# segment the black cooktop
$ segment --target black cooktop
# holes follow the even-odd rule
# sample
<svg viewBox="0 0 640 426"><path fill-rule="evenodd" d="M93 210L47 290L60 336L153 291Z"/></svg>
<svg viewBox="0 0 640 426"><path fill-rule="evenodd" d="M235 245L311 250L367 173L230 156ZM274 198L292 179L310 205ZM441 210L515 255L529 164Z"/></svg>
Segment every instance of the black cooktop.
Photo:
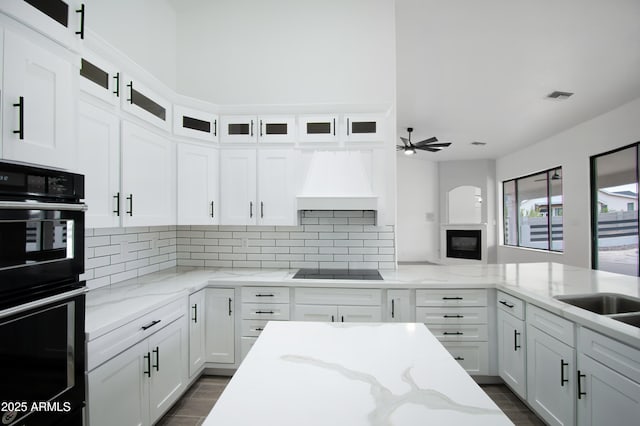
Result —
<svg viewBox="0 0 640 426"><path fill-rule="evenodd" d="M349 280L384 280L378 271L379 270L367 269L319 269L311 268L313 269L304 268L306 269L301 269L292 277L295 279L326 279Z"/></svg>

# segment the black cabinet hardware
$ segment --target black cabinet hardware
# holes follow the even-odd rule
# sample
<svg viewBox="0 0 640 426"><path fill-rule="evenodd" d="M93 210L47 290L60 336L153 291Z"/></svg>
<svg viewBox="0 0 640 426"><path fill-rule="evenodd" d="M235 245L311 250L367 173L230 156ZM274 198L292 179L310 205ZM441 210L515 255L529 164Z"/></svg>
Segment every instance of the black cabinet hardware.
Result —
<svg viewBox="0 0 640 426"><path fill-rule="evenodd" d="M130 88L130 97L126 100L131 104L133 104L133 91L134 91L133 87L133 83L131 80L130 83L126 86Z"/></svg>
<svg viewBox="0 0 640 426"><path fill-rule="evenodd" d="M193 316L192 321L195 323L197 323L197 304L195 304L192 306L193 312Z"/></svg>
<svg viewBox="0 0 640 426"><path fill-rule="evenodd" d="M254 296L256 297L273 297L276 295L272 294L261 294L259 293Z"/></svg>
<svg viewBox="0 0 640 426"><path fill-rule="evenodd" d="M450 315L446 314L442 316L445 318L464 318L464 316L462 315L457 315L459 314L454 315Z"/></svg>
<svg viewBox="0 0 640 426"><path fill-rule="evenodd" d="M218 119L214 120L214 136L217 136L217 120Z"/></svg>
<svg viewBox="0 0 640 426"><path fill-rule="evenodd" d="M448 297L444 296L446 297L442 297L442 300L463 300L463 297Z"/></svg>
<svg viewBox="0 0 640 426"><path fill-rule="evenodd" d="M462 332L456 331L458 332L443 332L443 335L463 335L463 332Z"/></svg>
<svg viewBox="0 0 640 426"><path fill-rule="evenodd" d="M460 361L462 361L465 359L462 357L458 356L453 359Z"/></svg>
<svg viewBox="0 0 640 426"><path fill-rule="evenodd" d="M578 399L582 399L582 396L586 396L588 394L587 393L582 391L581 380L581 378L586 378L586 376L585 374L581 374L580 370L577 371L578 377L577 381L578 389L578 393L577 391Z"/></svg>
<svg viewBox="0 0 640 426"><path fill-rule="evenodd" d="M333 122L333 136L337 135L336 134L336 120L334 117Z"/></svg>
<svg viewBox="0 0 640 426"><path fill-rule="evenodd" d="M253 216L253 203L254 202L250 201L250 218L254 217Z"/></svg>
<svg viewBox="0 0 640 426"><path fill-rule="evenodd" d="M331 318L331 322L334 322L334 315L332 315Z"/></svg>
<svg viewBox="0 0 640 426"><path fill-rule="evenodd" d="M508 307L509 308L513 308L515 305L507 303L506 301L499 301L499 303L503 304L503 305Z"/></svg>
<svg viewBox="0 0 640 426"><path fill-rule="evenodd" d="M112 212L114 213L118 216L120 216L120 193L118 192L117 194L112 197L115 199L116 205L116 209Z"/></svg>
<svg viewBox="0 0 640 426"><path fill-rule="evenodd" d="M514 351L517 351L520 347L521 349L521 345L518 344L517 341L518 336L522 334L516 331L518 330L514 330Z"/></svg>
<svg viewBox="0 0 640 426"><path fill-rule="evenodd" d="M261 200L260 205L260 217L263 218L264 216L264 204Z"/></svg>
<svg viewBox="0 0 640 426"><path fill-rule="evenodd" d="M129 210L126 211L126 215L127 213L131 218L133 215L133 194L131 194L126 198L129 202Z"/></svg>
<svg viewBox="0 0 640 426"><path fill-rule="evenodd" d="M250 125L250 136L253 136L254 134L253 130L254 122L255 121L251 120Z"/></svg>
<svg viewBox="0 0 640 426"><path fill-rule="evenodd" d="M341 316L341 322L344 322L344 316Z"/></svg>
<svg viewBox="0 0 640 426"><path fill-rule="evenodd" d="M152 322L146 325L141 327L142 330L146 330L152 327L161 322L161 320L153 320Z"/></svg>
<svg viewBox="0 0 640 426"><path fill-rule="evenodd" d="M211 201L211 218L214 218L214 201Z"/></svg>
<svg viewBox="0 0 640 426"><path fill-rule="evenodd" d="M261 119L259 124L260 128L260 137L264 136L263 135L263 122Z"/></svg>
<svg viewBox="0 0 640 426"><path fill-rule="evenodd" d="M265 329L261 327L258 327L254 329L257 331L262 331Z"/></svg>
<svg viewBox="0 0 640 426"><path fill-rule="evenodd" d="M274 314L274 311L256 311L256 314Z"/></svg>
<svg viewBox="0 0 640 426"><path fill-rule="evenodd" d="M393 298L391 301L391 317L394 318L395 316L395 302L394 304L395 300Z"/></svg>
<svg viewBox="0 0 640 426"><path fill-rule="evenodd" d="M154 366L153 364L153 368L155 368L157 372L158 370L159 372L159 348L157 345L156 348L153 350L152 351L156 356L156 362Z"/></svg>
<svg viewBox="0 0 640 426"><path fill-rule="evenodd" d="M350 121L348 117L347 119L347 136L349 136L350 132Z"/></svg>
<svg viewBox="0 0 640 426"><path fill-rule="evenodd" d="M75 32L76 35L80 35L80 39L84 39L85 25L85 4L81 4L80 9L76 10L76 13L80 13L80 30Z"/></svg>
<svg viewBox="0 0 640 426"><path fill-rule="evenodd" d="M19 119L19 126L18 130L13 130L13 133L19 135L19 139L22 140L24 139L24 97L20 95L18 103L14 103L13 105L14 107L18 107Z"/></svg>
<svg viewBox="0 0 640 426"><path fill-rule="evenodd" d="M564 367L569 365L569 363L565 363L563 359L561 359L560 371L561 375L561 387L563 387L565 382L566 384L569 380L564 378Z"/></svg>
<svg viewBox="0 0 640 426"><path fill-rule="evenodd" d="M228 315L231 316L232 312L232 299L230 298L228 298Z"/></svg>
<svg viewBox="0 0 640 426"><path fill-rule="evenodd" d="M149 352L147 352L147 354L142 357L146 360L147 366L147 371L145 371L142 373L148 376L146 377L151 377L151 356Z"/></svg>
<svg viewBox="0 0 640 426"><path fill-rule="evenodd" d="M115 81L115 89L113 92L118 98L120 95L120 74L118 71L113 77L113 78Z"/></svg>

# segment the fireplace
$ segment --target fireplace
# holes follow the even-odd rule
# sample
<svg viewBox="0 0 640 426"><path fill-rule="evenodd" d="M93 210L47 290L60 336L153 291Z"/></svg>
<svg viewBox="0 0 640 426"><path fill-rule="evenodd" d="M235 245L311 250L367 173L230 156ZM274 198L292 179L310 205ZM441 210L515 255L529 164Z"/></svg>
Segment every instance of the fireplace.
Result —
<svg viewBox="0 0 640 426"><path fill-rule="evenodd" d="M446 257L460 259L482 260L482 234L481 229L446 229Z"/></svg>

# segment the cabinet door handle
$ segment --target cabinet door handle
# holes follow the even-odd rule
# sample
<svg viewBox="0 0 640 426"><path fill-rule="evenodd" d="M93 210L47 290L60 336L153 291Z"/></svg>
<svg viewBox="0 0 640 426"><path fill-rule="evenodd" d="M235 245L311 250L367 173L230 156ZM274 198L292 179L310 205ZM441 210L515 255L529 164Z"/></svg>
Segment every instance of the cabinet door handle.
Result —
<svg viewBox="0 0 640 426"><path fill-rule="evenodd" d="M214 122L214 136L217 136L217 119L215 119Z"/></svg>
<svg viewBox="0 0 640 426"><path fill-rule="evenodd" d="M586 396L588 394L587 393L582 391L581 380L581 378L586 378L586 376L585 374L581 374L580 370L577 370L578 377L577 381L578 393L577 391L578 399L582 399L582 396Z"/></svg>
<svg viewBox="0 0 640 426"><path fill-rule="evenodd" d="M443 335L462 335L465 333L457 331L455 332L443 332Z"/></svg>
<svg viewBox="0 0 640 426"><path fill-rule="evenodd" d="M133 215L133 194L131 194L126 198L129 202L129 210L126 211L126 215L127 213L131 218Z"/></svg>
<svg viewBox="0 0 640 426"><path fill-rule="evenodd" d="M263 135L263 122L261 119L259 124L260 126L260 137L264 136Z"/></svg>
<svg viewBox="0 0 640 426"><path fill-rule="evenodd" d="M254 202L250 201L250 218L254 217L253 216L253 203Z"/></svg>
<svg viewBox="0 0 640 426"><path fill-rule="evenodd" d="M197 304L195 304L192 306L193 312L193 316L192 321L195 323L197 323Z"/></svg>
<svg viewBox="0 0 640 426"><path fill-rule="evenodd" d="M444 296L446 297L442 297L442 300L463 300L463 297L448 297Z"/></svg>
<svg viewBox="0 0 640 426"><path fill-rule="evenodd" d="M20 95L18 103L14 103L13 105L14 107L18 107L19 121L19 126L18 130L13 130L13 133L19 135L19 139L22 140L24 139L24 97Z"/></svg>
<svg viewBox="0 0 640 426"><path fill-rule="evenodd" d="M211 207L211 218L214 218L214 201L211 201L210 205Z"/></svg>
<svg viewBox="0 0 640 426"><path fill-rule="evenodd" d="M563 359L561 359L560 371L561 375L561 387L563 387L566 382L567 384L569 380L564 378L564 367L569 365L569 363L565 363Z"/></svg>
<svg viewBox="0 0 640 426"><path fill-rule="evenodd" d="M446 314L442 316L445 318L464 318L464 316L462 315L457 315L459 314L454 315L450 315Z"/></svg>
<svg viewBox="0 0 640 426"><path fill-rule="evenodd" d="M133 83L131 80L130 83L126 86L130 88L130 97L126 100L131 104L133 104L133 91L134 91L133 87Z"/></svg>
<svg viewBox="0 0 640 426"><path fill-rule="evenodd" d="M113 78L115 81L115 89L113 92L118 98L120 95L120 72L117 72L113 77Z"/></svg>
<svg viewBox="0 0 640 426"><path fill-rule="evenodd" d="M521 344L520 346L517 342L517 337L522 334L516 331L518 330L514 330L514 351L517 351L520 347L521 349Z"/></svg>
<svg viewBox="0 0 640 426"><path fill-rule="evenodd" d="M143 357L146 361L147 367L147 371L143 371L143 374L150 378L151 376L151 361L150 359L151 357L149 352L147 352L147 354Z"/></svg>
<svg viewBox="0 0 640 426"><path fill-rule="evenodd" d="M232 299L230 298L228 298L228 315L231 316L232 312Z"/></svg>
<svg viewBox="0 0 640 426"><path fill-rule="evenodd" d="M344 322L344 316L341 316L341 322Z"/></svg>
<svg viewBox="0 0 640 426"><path fill-rule="evenodd" d="M250 125L250 136L253 136L254 134L253 128L254 126L254 122L255 121L251 120Z"/></svg>
<svg viewBox="0 0 640 426"><path fill-rule="evenodd" d="M85 25L85 4L81 4L80 9L76 10L76 13L80 13L80 30L75 32L76 35L80 35L80 39L84 39Z"/></svg>
<svg viewBox="0 0 640 426"><path fill-rule="evenodd" d="M502 305L509 307L507 308L512 308L516 305L513 304L510 304L505 301L499 301L499 303L504 304Z"/></svg>
<svg viewBox="0 0 640 426"><path fill-rule="evenodd" d="M334 117L333 122L333 136L337 135L336 134L336 120Z"/></svg>
<svg viewBox="0 0 640 426"><path fill-rule="evenodd" d="M395 318L395 302L394 304L395 300L393 298L391 301L391 317L394 318Z"/></svg>
<svg viewBox="0 0 640 426"><path fill-rule="evenodd" d="M156 371L159 371L159 348L157 345L156 348L152 351L156 356L156 364L152 367L156 369Z"/></svg>
<svg viewBox="0 0 640 426"><path fill-rule="evenodd" d="M260 217L263 218L264 216L264 204L261 200L260 205Z"/></svg>
<svg viewBox="0 0 640 426"><path fill-rule="evenodd" d="M161 322L161 320L155 320L150 323L146 325L141 327L141 329L146 331L148 329L152 327Z"/></svg>
<svg viewBox="0 0 640 426"><path fill-rule="evenodd" d="M350 121L348 117L347 119L347 136L349 136L350 132Z"/></svg>
<svg viewBox="0 0 640 426"><path fill-rule="evenodd" d="M331 315L331 322L334 322L334 315Z"/></svg>
<svg viewBox="0 0 640 426"><path fill-rule="evenodd" d="M116 214L116 216L120 216L120 192L117 193L117 194L112 197L115 199L116 207L114 211L112 212Z"/></svg>

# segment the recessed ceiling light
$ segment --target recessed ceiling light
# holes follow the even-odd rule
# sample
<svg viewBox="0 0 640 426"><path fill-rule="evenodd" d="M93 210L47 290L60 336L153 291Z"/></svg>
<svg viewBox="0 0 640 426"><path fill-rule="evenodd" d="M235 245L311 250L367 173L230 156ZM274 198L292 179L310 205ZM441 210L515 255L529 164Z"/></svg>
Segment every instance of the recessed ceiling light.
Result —
<svg viewBox="0 0 640 426"><path fill-rule="evenodd" d="M480 146L484 146L488 144L486 142L474 141L470 143L472 144L470 145Z"/></svg>
<svg viewBox="0 0 640 426"><path fill-rule="evenodd" d="M570 92L558 91L554 91L548 95L547 94L547 98L552 99L559 100L563 100L567 99L573 95L575 93Z"/></svg>

